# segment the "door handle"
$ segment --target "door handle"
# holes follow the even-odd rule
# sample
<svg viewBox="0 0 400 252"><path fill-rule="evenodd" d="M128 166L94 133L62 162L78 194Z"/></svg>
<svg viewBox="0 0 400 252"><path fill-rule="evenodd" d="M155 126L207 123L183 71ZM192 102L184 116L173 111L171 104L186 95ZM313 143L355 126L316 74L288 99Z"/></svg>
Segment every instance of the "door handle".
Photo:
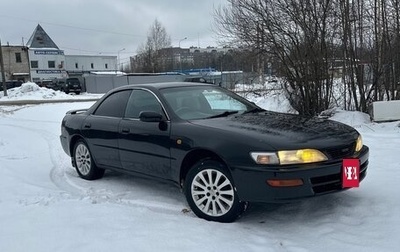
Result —
<svg viewBox="0 0 400 252"><path fill-rule="evenodd" d="M85 123L84 126L84 128L91 128L91 124L89 123Z"/></svg>
<svg viewBox="0 0 400 252"><path fill-rule="evenodd" d="M129 128L122 128L122 133L129 133L130 132Z"/></svg>

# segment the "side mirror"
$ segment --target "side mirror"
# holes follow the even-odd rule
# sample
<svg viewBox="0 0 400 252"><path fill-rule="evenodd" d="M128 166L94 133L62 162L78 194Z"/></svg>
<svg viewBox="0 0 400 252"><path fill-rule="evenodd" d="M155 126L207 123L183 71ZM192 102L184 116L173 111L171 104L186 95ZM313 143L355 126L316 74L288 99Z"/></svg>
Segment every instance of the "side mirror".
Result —
<svg viewBox="0 0 400 252"><path fill-rule="evenodd" d="M163 120L163 116L159 113L152 111L142 111L141 113L140 111L139 117L140 121L147 122L162 122Z"/></svg>

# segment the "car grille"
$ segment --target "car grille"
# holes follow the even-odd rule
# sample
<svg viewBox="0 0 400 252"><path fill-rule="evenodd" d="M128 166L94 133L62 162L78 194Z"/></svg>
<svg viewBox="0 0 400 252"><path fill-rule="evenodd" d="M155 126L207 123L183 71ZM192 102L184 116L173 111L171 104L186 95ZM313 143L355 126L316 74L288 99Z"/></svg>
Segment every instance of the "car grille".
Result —
<svg viewBox="0 0 400 252"><path fill-rule="evenodd" d="M352 156L354 154L355 150L356 143L355 142L351 144L334 148L327 149L323 150L329 157L327 157L334 160L336 159L340 159Z"/></svg>
<svg viewBox="0 0 400 252"><path fill-rule="evenodd" d="M336 191L343 190L342 185L342 172L339 173L323 176L311 178L310 180L312 185L313 190L316 195L321 194L323 194ZM364 179L365 178L368 164L368 161L361 165L360 170L360 181Z"/></svg>

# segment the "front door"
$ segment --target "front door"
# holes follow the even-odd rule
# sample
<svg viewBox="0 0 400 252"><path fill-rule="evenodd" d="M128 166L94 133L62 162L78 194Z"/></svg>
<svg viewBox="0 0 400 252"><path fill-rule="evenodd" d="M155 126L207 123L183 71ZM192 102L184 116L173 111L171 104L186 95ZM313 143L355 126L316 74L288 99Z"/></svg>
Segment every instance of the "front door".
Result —
<svg viewBox="0 0 400 252"><path fill-rule="evenodd" d="M154 94L147 90L141 89L133 90L128 102L125 114L119 125L119 140L120 158L122 166L125 170L133 171L156 177L167 178L171 178L170 169L170 125L166 118L165 114L159 101ZM142 111L150 112L150 111L162 114L165 119L163 122L144 122L139 120L139 116Z"/></svg>

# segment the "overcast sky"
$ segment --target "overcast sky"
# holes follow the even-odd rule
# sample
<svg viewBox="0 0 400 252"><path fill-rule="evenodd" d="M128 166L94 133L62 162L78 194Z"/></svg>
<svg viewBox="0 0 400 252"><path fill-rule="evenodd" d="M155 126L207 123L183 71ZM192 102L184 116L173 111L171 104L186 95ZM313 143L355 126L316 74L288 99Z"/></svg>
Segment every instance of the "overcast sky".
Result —
<svg viewBox="0 0 400 252"><path fill-rule="evenodd" d="M200 46L200 47L217 46L216 38L212 30L214 20L213 15L214 9L226 4L226 0L69 0L65 1L43 0L0 0L0 37L2 44L21 45L23 40L26 43L39 23L57 45L68 54L96 54L117 55L120 50L121 60L135 54L139 45L145 42L147 34L152 23L157 18L166 29L171 38L172 46L178 46L180 40L181 47Z"/></svg>

